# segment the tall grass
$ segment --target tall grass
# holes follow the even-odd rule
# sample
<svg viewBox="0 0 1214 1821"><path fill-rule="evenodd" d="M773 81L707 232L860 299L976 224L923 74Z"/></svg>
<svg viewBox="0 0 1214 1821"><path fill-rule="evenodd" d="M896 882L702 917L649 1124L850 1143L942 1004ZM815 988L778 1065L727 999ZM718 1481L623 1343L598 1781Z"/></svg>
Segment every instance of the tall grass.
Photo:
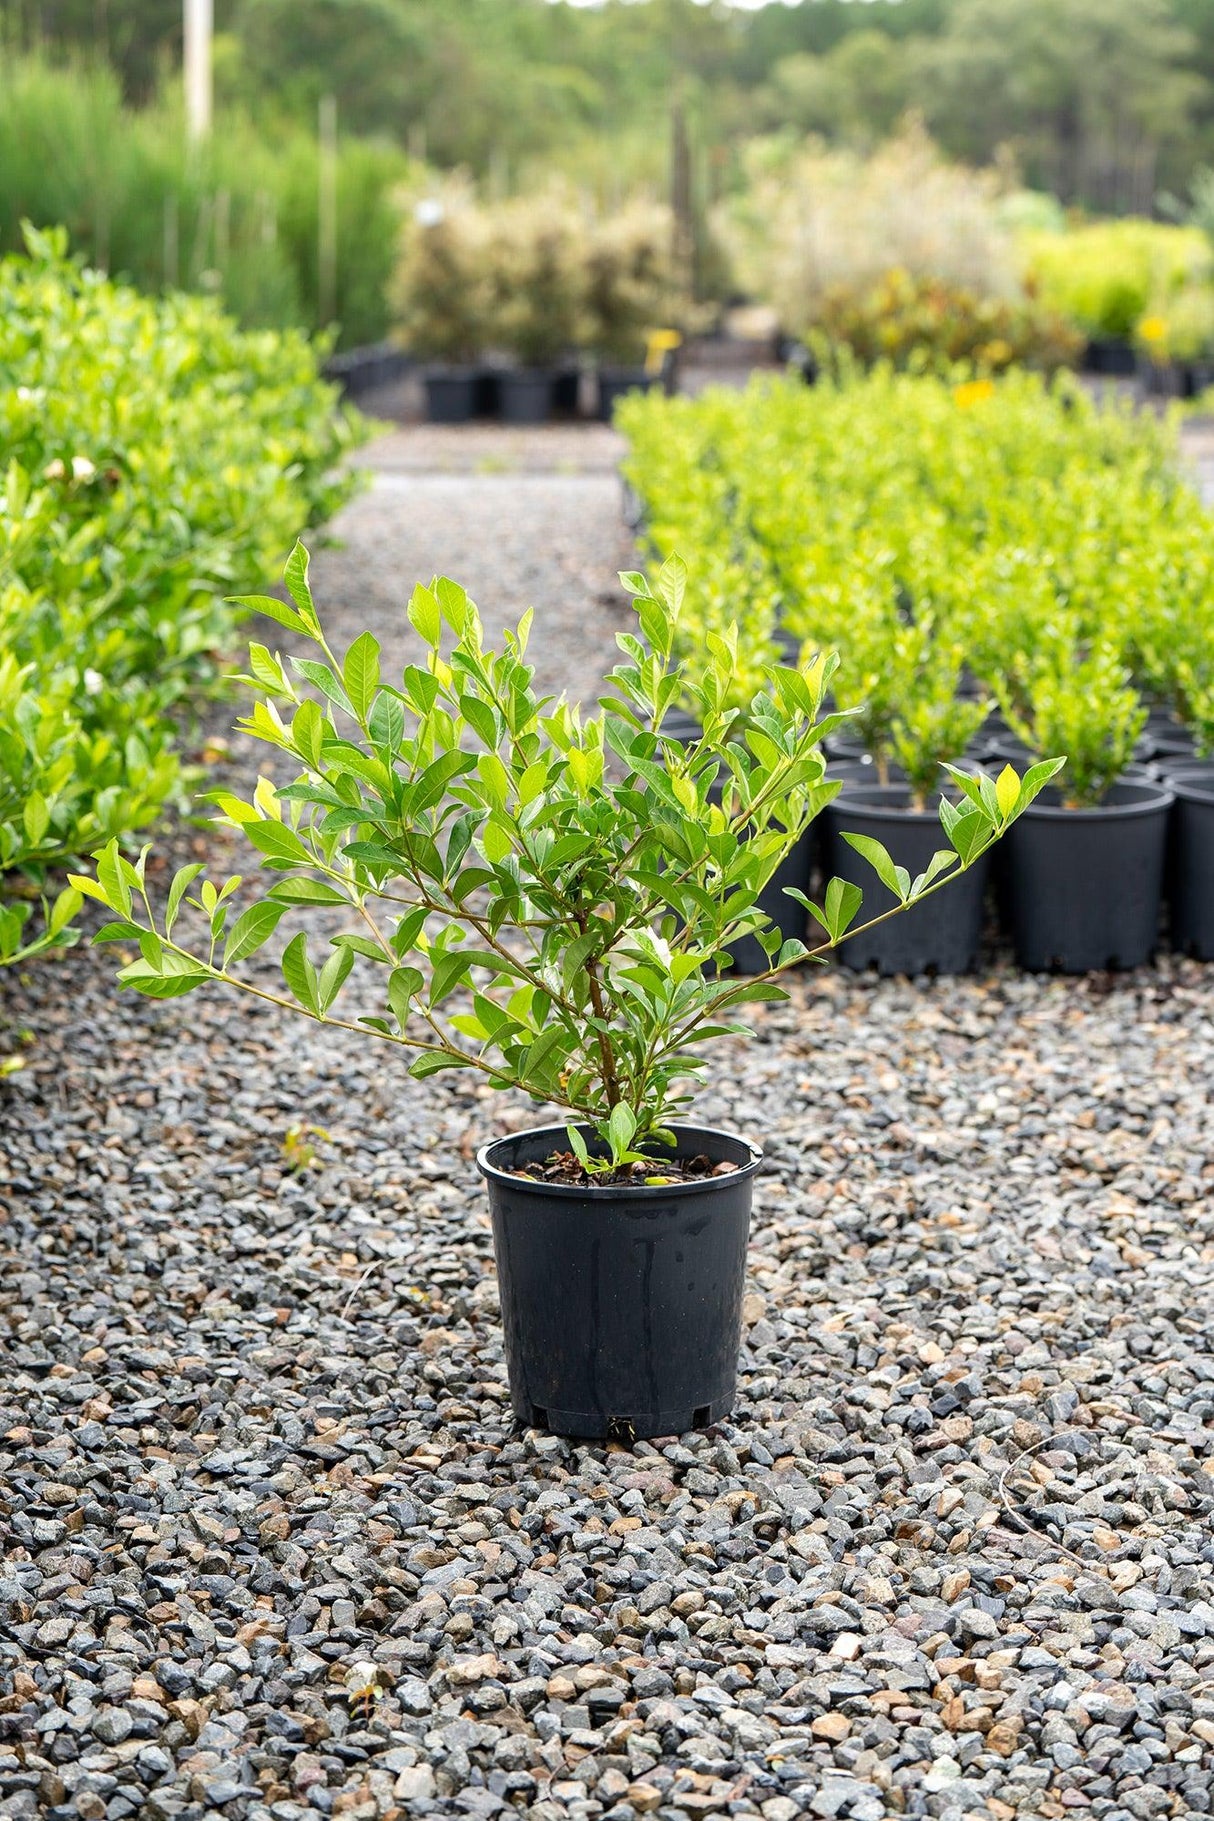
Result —
<svg viewBox="0 0 1214 1821"><path fill-rule="evenodd" d="M179 288L216 293L244 325L321 327L317 264L318 154L315 139L293 126L269 140L238 112L223 113L206 148L189 150L179 109L164 102L137 113L126 108L113 72L102 66L55 67L39 57L0 53L0 252L21 249L21 221L68 227L73 247L95 264L149 292ZM395 147L350 139L339 147L336 309L340 346L380 340L389 325L386 292L399 238L397 194L409 170L408 160Z"/></svg>

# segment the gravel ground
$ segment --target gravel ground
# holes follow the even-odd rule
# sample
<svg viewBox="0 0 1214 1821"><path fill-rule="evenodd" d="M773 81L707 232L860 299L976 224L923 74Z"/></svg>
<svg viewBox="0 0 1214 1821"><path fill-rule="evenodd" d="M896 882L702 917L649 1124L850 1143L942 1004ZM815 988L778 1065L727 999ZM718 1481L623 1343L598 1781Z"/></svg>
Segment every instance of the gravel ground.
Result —
<svg viewBox="0 0 1214 1821"><path fill-rule="evenodd" d="M378 1055L245 1003L119 1001L109 952L80 952L0 985L0 1024L27 1064L0 1085L0 1293L8 1316L0 1384L0 1494L9 1536L0 1579L0 1813L61 1818L471 1815L699 1817L1093 1815L1112 1821L1210 1812L1214 1742L1214 1361L1209 1342L1214 1267L1214 1023L1208 971L1189 963L1083 984L993 975L927 986L819 974L755 1018L756 1042L727 1052L700 1113L763 1139L740 1404L720 1430L621 1451L514 1431L508 1409L487 1219L471 1156L483 1133L533 1115L456 1077L393 1080ZM369 622L400 652L400 599L414 577L450 569L498 619L534 601L545 677L589 692L621 618L610 577L628 553L607 466L545 476L512 471L427 479L421 433L343 522L347 545L318 559L318 590L344 638ZM231 774L248 775L249 757L233 739Z"/></svg>

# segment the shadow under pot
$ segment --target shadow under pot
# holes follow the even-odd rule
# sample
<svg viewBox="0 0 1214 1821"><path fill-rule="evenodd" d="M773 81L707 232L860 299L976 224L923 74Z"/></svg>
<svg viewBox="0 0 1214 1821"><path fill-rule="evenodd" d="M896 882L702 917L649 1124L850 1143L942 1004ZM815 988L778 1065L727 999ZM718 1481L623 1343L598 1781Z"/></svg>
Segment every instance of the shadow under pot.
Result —
<svg viewBox="0 0 1214 1821"><path fill-rule="evenodd" d="M1006 848L1005 909L1018 964L1028 970L1073 973L1137 967L1149 962L1157 945L1169 814L1173 799L1170 787L1138 777L1114 783L1096 808L1065 808L1057 791L1047 791L1019 817L1001 843Z"/></svg>
<svg viewBox="0 0 1214 1821"><path fill-rule="evenodd" d="M1169 782L1175 794L1169 840L1169 866L1170 934L1173 948L1202 961L1214 960L1214 761L1203 771L1194 766L1188 772L1174 775Z"/></svg>
<svg viewBox="0 0 1214 1821"><path fill-rule="evenodd" d="M844 940L836 954L844 966L857 970L875 966L882 975L959 974L973 970L980 952L989 856L984 856L972 868L924 902L872 929ZM857 921L866 921L893 908L898 901L843 836L846 831L875 838L913 878L926 870L934 853L948 846L936 812L912 809L905 785L849 785L819 818L823 843L823 870L827 879L835 875L860 887L865 897Z"/></svg>
<svg viewBox="0 0 1214 1821"><path fill-rule="evenodd" d="M470 422L476 413L479 399L479 371L472 367L433 367L423 374L427 419L431 424L461 424Z"/></svg>
<svg viewBox="0 0 1214 1821"><path fill-rule="evenodd" d="M703 1429L727 1416L735 1401L745 1271L753 1186L762 1152L741 1138L706 1128L675 1125L676 1157L735 1165L728 1174L658 1186L569 1186L519 1177L517 1169L569 1149L563 1125L514 1134L481 1148L476 1161L488 1187L512 1407L520 1423L566 1435L630 1441ZM591 1154L603 1147L586 1131Z"/></svg>
<svg viewBox="0 0 1214 1821"><path fill-rule="evenodd" d="M539 424L547 422L551 412L553 392L553 375L549 369L504 369L498 376L498 407L502 423L517 425Z"/></svg>

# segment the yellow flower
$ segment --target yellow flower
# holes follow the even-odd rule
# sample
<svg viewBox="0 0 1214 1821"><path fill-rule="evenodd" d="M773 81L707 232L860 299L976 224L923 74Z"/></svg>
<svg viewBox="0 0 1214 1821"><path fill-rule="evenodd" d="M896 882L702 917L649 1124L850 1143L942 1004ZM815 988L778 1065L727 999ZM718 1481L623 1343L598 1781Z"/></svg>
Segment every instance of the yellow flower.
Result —
<svg viewBox="0 0 1214 1821"><path fill-rule="evenodd" d="M656 376L661 372L666 354L675 350L681 345L682 337L678 331L670 328L659 328L648 331L646 338L646 353L644 369L647 375Z"/></svg>
<svg viewBox="0 0 1214 1821"><path fill-rule="evenodd" d="M1138 333L1143 340L1149 343L1157 344L1165 341L1168 333L1168 322L1161 316L1150 316L1142 319L1138 326Z"/></svg>
<svg viewBox="0 0 1214 1821"><path fill-rule="evenodd" d="M994 396L995 392L994 383L988 379L981 379L962 383L954 388L954 400L960 408L967 409Z"/></svg>

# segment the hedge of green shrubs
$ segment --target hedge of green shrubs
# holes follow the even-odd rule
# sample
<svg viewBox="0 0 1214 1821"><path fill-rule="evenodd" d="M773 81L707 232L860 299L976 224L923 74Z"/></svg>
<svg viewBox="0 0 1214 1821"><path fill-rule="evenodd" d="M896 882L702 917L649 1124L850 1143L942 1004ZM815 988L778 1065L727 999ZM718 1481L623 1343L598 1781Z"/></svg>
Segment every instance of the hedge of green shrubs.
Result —
<svg viewBox="0 0 1214 1821"><path fill-rule="evenodd" d="M753 693L747 666L771 658L781 638L840 649L840 706L858 710L856 728L881 774L898 764L920 794L931 788L941 762L959 759L989 714L1005 741L1035 756L1069 754L1062 781L1068 802L1093 805L1130 762L1152 705L1169 709L1191 730L1198 752L1214 750L1214 541L1210 519L1181 470L1173 423L1092 402L1076 383L1025 374L958 382L879 369L805 385L782 380L685 399L633 395L616 416L630 442L624 473L639 497L649 542L659 557L675 549L697 553L682 630L689 653L701 646L705 630L737 621L741 647L739 702Z"/></svg>
<svg viewBox="0 0 1214 1821"><path fill-rule="evenodd" d="M241 332L211 301L183 296L153 302L69 261L63 233L31 234L28 254L0 261L0 959L13 960L57 936L76 905L68 893L42 924L30 905L64 862L150 821L178 786L177 723L191 696L215 682L235 617L224 596L275 575L296 534L332 514L353 485L334 465L357 436L357 419L337 410L335 390L318 379L317 351L301 333Z"/></svg>

